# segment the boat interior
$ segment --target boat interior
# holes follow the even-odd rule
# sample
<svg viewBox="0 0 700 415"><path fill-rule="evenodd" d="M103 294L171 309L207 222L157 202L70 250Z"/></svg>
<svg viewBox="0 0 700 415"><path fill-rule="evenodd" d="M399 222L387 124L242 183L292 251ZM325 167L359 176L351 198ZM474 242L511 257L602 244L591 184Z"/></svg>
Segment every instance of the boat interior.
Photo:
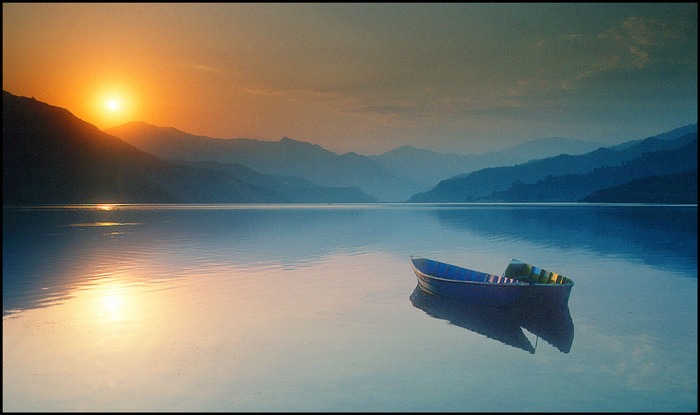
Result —
<svg viewBox="0 0 700 415"><path fill-rule="evenodd" d="M467 281L506 284L519 282L513 278L486 273L465 268L449 264L422 258L414 258L413 261L418 270L429 276L449 279L459 281Z"/></svg>
<svg viewBox="0 0 700 415"><path fill-rule="evenodd" d="M545 284L560 284L562 285L573 284L573 281L559 274L545 270L535 266L523 262L516 259L513 259L504 272L505 277L511 278L532 283Z"/></svg>

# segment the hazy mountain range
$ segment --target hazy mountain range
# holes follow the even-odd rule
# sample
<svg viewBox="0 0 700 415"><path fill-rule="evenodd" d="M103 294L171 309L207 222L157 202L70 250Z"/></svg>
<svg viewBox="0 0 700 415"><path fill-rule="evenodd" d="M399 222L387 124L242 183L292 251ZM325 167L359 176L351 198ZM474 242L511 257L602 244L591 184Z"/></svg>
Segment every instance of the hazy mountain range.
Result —
<svg viewBox="0 0 700 415"><path fill-rule="evenodd" d="M488 168L444 180L427 192L416 194L409 199L413 202L471 202L486 201L495 202L580 201L597 192L599 198L601 194L608 194L611 201L617 201L613 191L600 193L601 190L621 185L644 178L672 175L676 173L696 173L688 175L692 180L688 185L690 194L684 195L667 194L666 201L672 203L679 197L684 200L692 199L697 200L697 124L676 129L665 134L640 140L636 140L575 156L564 154L506 167ZM640 189L637 202L645 202L644 193L670 192L668 188Z"/></svg>
<svg viewBox="0 0 700 415"><path fill-rule="evenodd" d="M337 154L316 145L288 138L273 142L241 138L224 139L193 135L175 129L136 122L103 131L75 117L67 110L3 91L3 200L4 204L140 202L203 203L326 202L376 202L561 201L635 201L697 203L697 123L653 137L637 139L612 147L587 141L562 138L536 140L501 151L477 155L447 154L405 146L380 155L365 156L355 153Z"/></svg>
<svg viewBox="0 0 700 415"><path fill-rule="evenodd" d="M378 156L362 156L356 153L337 154L315 145L285 137L276 142L262 141L243 138L223 139L191 135L173 128L158 127L142 122L132 122L105 131L120 138L142 150L167 160L192 161L215 161L221 167L226 164L239 164L264 174L298 177L319 185L335 187L356 187L380 201L404 201L417 192L430 189L443 179L486 167L507 165L530 160L531 149L524 151L523 145L507 150L479 155L445 154L404 146ZM543 148L542 157L557 154L564 148L573 148L576 154L598 148L600 144L582 140L562 139L546 139L532 144Z"/></svg>
<svg viewBox="0 0 700 415"><path fill-rule="evenodd" d="M75 117L67 110L42 103L31 98L19 97L3 91L3 204L13 204L138 202L195 203L230 203L319 201L324 202L347 201L374 201L354 188L339 188L327 189L293 178L268 177L241 167L238 173L166 161L140 150L118 138L101 131L94 126Z"/></svg>

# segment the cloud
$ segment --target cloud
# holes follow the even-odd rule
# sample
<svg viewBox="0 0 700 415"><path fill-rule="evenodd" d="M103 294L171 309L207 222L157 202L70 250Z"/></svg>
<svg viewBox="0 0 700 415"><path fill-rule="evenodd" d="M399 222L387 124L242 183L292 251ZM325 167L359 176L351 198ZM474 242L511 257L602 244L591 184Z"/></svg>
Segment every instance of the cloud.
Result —
<svg viewBox="0 0 700 415"><path fill-rule="evenodd" d="M198 71L209 73L223 73L224 71L223 69L216 67L200 64L192 64L187 66L189 68Z"/></svg>
<svg viewBox="0 0 700 415"><path fill-rule="evenodd" d="M241 88L242 93L243 92L251 95L255 95L267 97L282 97L285 95L286 91L270 89L258 88Z"/></svg>
<svg viewBox="0 0 700 415"><path fill-rule="evenodd" d="M348 112L357 113L368 113L388 115L415 115L425 112L416 105L373 105L371 106L367 106L345 110Z"/></svg>
<svg viewBox="0 0 700 415"><path fill-rule="evenodd" d="M208 74L222 74L226 72L223 68L215 67L217 66L205 65L200 63L180 64L176 63L171 66L181 68L185 70Z"/></svg>
<svg viewBox="0 0 700 415"><path fill-rule="evenodd" d="M589 69L578 74L574 79L578 81L590 78L601 72L614 70L620 68L622 65L623 58L619 55L615 55L611 56L600 56L591 64Z"/></svg>
<svg viewBox="0 0 700 415"><path fill-rule="evenodd" d="M342 99L342 95L337 92L328 89L310 88L290 88L286 89L264 88L243 87L239 89L245 93L253 95L268 97L283 98L289 100L327 99Z"/></svg>
<svg viewBox="0 0 700 415"><path fill-rule="evenodd" d="M632 64L638 68L644 68L649 60L651 56L646 52L635 46L630 46L630 53L636 57L636 58L632 60Z"/></svg>
<svg viewBox="0 0 700 415"><path fill-rule="evenodd" d="M598 51L586 68L582 70L572 79L565 79L561 83L563 89L575 89L576 82L590 79L604 72L643 70L656 63L662 63L663 56L668 56L685 39L688 28L681 24L674 25L657 19L629 16L619 26L604 29L595 36L596 43L594 49Z"/></svg>
<svg viewBox="0 0 700 415"><path fill-rule="evenodd" d="M674 32L669 24L658 20L638 17L629 17L624 21L623 26L629 39L639 45L656 45L664 43L668 40L679 38L680 33Z"/></svg>

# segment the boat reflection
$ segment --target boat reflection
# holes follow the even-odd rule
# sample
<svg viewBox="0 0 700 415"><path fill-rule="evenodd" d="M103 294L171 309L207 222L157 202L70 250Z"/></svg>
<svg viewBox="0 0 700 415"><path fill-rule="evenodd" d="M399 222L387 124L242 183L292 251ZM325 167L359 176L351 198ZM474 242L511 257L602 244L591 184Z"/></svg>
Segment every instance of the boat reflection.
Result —
<svg viewBox="0 0 700 415"><path fill-rule="evenodd" d="M561 308L544 307L540 304L530 304L523 302L511 308L498 308L486 306L469 304L432 295L416 286L410 297L412 304L434 318L445 320L453 324L501 342L507 345L522 349L535 354L537 339L534 346L522 330L523 328L555 347L563 353L568 353L572 346L574 334L574 327L568 306Z"/></svg>

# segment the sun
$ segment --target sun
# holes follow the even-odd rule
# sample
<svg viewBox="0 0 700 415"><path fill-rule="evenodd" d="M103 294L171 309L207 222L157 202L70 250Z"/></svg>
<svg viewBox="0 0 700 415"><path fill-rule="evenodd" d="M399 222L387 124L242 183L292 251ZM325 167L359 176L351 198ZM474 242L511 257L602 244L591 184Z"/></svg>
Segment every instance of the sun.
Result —
<svg viewBox="0 0 700 415"><path fill-rule="evenodd" d="M115 84L110 85L94 90L90 103L90 110L91 116L87 117L92 122L101 129L109 128L133 121L139 110L138 103L138 97L133 88L125 85Z"/></svg>
<svg viewBox="0 0 700 415"><path fill-rule="evenodd" d="M109 98L105 103L105 105L108 111L115 112L120 110L121 109L121 105L120 101L116 98Z"/></svg>

